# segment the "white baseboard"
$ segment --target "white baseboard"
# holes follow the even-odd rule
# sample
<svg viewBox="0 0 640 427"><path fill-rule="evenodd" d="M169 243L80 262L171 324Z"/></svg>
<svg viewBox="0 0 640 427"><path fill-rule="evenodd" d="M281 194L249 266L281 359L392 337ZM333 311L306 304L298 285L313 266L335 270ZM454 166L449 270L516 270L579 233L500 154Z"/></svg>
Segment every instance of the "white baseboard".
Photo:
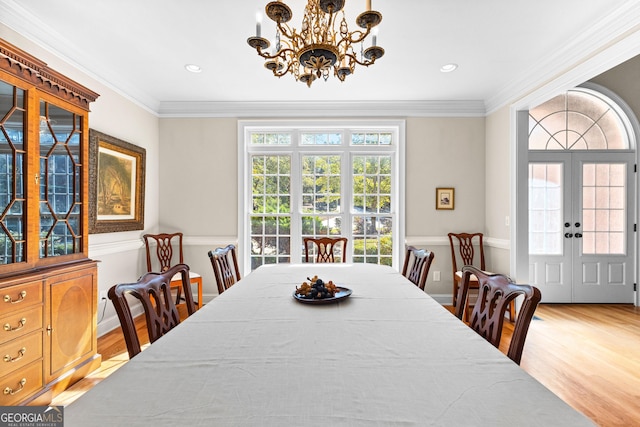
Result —
<svg viewBox="0 0 640 427"><path fill-rule="evenodd" d="M429 294L432 298L442 305L452 305L452 300L453 302L452 295L450 294Z"/></svg>

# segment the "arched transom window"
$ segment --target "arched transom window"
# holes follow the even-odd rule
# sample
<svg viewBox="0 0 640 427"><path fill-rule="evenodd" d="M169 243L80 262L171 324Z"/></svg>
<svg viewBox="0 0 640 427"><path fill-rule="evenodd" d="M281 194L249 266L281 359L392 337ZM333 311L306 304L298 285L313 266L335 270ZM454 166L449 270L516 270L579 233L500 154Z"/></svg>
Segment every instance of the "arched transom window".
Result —
<svg viewBox="0 0 640 427"><path fill-rule="evenodd" d="M537 107L530 110L529 131L529 150L623 150L631 148L624 120L624 115L619 112L617 106L612 100L597 92L582 88L577 88L555 97Z"/></svg>

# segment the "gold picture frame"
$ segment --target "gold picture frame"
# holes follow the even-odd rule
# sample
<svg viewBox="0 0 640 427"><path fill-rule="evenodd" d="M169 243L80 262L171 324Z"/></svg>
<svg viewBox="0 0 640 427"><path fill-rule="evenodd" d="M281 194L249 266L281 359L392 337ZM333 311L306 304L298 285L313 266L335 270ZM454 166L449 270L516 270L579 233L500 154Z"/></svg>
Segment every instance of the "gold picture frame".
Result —
<svg viewBox="0 0 640 427"><path fill-rule="evenodd" d="M436 188L436 210L453 210L455 201L455 192L454 188Z"/></svg>
<svg viewBox="0 0 640 427"><path fill-rule="evenodd" d="M144 229L144 203L146 150L133 144L121 140L92 129L89 129L89 136L89 234L127 231Z"/></svg>

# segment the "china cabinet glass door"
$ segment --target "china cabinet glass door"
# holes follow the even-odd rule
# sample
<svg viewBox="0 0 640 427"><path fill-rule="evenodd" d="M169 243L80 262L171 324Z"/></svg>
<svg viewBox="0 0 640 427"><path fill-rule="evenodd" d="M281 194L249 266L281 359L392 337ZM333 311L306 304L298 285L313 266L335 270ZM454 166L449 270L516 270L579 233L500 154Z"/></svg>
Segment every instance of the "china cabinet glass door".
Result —
<svg viewBox="0 0 640 427"><path fill-rule="evenodd" d="M46 258L64 255L82 253L82 215L83 197L82 184L82 161L81 150L83 126L83 116L66 110L46 101L40 100L40 122L39 133L40 165L39 184L40 199L39 258Z"/></svg>

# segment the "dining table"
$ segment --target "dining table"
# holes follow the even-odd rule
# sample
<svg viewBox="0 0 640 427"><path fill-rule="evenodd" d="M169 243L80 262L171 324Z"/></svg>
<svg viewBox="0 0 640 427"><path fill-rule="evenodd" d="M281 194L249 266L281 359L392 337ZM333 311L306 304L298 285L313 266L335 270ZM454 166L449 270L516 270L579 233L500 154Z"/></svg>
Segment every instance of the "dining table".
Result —
<svg viewBox="0 0 640 427"><path fill-rule="evenodd" d="M554 394L395 269L381 264L274 264L260 266L159 339L64 409L65 427L152 426L495 426L593 426L593 422ZM301 301L294 297L296 288L314 275L345 290L334 299Z"/></svg>

